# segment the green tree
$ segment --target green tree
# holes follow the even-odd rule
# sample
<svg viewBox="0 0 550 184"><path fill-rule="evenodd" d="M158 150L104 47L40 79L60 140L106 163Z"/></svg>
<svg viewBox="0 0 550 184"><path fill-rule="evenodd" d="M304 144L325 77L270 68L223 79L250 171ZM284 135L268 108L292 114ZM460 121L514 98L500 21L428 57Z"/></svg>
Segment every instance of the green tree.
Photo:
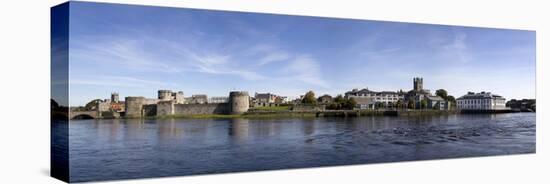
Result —
<svg viewBox="0 0 550 184"><path fill-rule="evenodd" d="M454 96L450 95L448 95L447 98L444 99L450 102L454 102L452 103L456 102L456 100Z"/></svg>
<svg viewBox="0 0 550 184"><path fill-rule="evenodd" d="M427 100L426 99L422 99L420 103L421 108L423 109L427 108Z"/></svg>
<svg viewBox="0 0 550 184"><path fill-rule="evenodd" d="M334 98L333 103L336 108L334 109L342 109L344 104L346 103L346 99L341 95L338 95Z"/></svg>
<svg viewBox="0 0 550 184"><path fill-rule="evenodd" d="M343 96L341 95L337 95L334 100L335 103L343 103L345 100Z"/></svg>
<svg viewBox="0 0 550 184"><path fill-rule="evenodd" d="M375 105L376 108L381 109L379 108L384 108L384 103L380 102L376 102Z"/></svg>
<svg viewBox="0 0 550 184"><path fill-rule="evenodd" d="M86 104L85 107L86 110L94 110L98 107L96 106L102 101L99 99L95 99L91 101Z"/></svg>
<svg viewBox="0 0 550 184"><path fill-rule="evenodd" d="M356 107L357 105L357 103L354 98L348 98L346 101L346 106L348 109L352 109Z"/></svg>
<svg viewBox="0 0 550 184"><path fill-rule="evenodd" d="M312 91L308 91L305 95L303 99L302 98L302 103L307 104L316 104L316 100L315 93Z"/></svg>
<svg viewBox="0 0 550 184"><path fill-rule="evenodd" d="M396 104L397 108L403 108L404 104L402 100L400 99L399 99Z"/></svg>
<svg viewBox="0 0 550 184"><path fill-rule="evenodd" d="M392 102L388 102L388 106L387 104L388 108L392 108L396 105Z"/></svg>
<svg viewBox="0 0 550 184"><path fill-rule="evenodd" d="M332 103L330 104L325 108L332 110L337 110L338 109L338 105L336 103Z"/></svg>
<svg viewBox="0 0 550 184"><path fill-rule="evenodd" d="M451 95L448 95L446 99L446 100L454 102L456 101L455 97Z"/></svg>
<svg viewBox="0 0 550 184"><path fill-rule="evenodd" d="M450 95L449 94L445 100L449 102L451 104L448 104L452 107L455 107L456 105L456 100L454 96Z"/></svg>
<svg viewBox="0 0 550 184"><path fill-rule="evenodd" d="M410 109L415 109L415 104L413 100L408 100L407 107Z"/></svg>
<svg viewBox="0 0 550 184"><path fill-rule="evenodd" d="M354 98L345 98L341 95L337 95L334 99L332 103L327 106L328 109L340 110L341 109L352 109L356 107L357 105L357 103Z"/></svg>
<svg viewBox="0 0 550 184"><path fill-rule="evenodd" d="M447 99L448 94L446 90L442 89L438 89L437 91L436 89L436 95L439 96L444 99Z"/></svg>

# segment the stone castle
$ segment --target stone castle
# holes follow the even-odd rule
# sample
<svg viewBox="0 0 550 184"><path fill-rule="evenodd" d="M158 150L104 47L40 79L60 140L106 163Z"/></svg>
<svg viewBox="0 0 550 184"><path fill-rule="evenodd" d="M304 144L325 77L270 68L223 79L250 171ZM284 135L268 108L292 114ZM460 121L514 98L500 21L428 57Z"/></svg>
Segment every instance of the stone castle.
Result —
<svg viewBox="0 0 550 184"><path fill-rule="evenodd" d="M248 92L242 91L234 91L230 92L227 102L213 103L184 103L185 101L183 96L183 92L173 92L169 90L158 90L158 99L150 99L143 97L134 97L130 96L125 98L125 117L132 118L159 116L168 116L179 115L184 116L189 115L212 114L242 114L248 111L250 98Z"/></svg>

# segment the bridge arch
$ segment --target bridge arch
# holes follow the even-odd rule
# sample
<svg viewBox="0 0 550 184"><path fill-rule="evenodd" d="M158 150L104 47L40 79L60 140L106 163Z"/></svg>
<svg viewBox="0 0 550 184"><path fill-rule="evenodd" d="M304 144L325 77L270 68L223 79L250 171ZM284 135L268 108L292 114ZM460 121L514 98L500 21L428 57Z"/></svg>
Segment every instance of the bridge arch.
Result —
<svg viewBox="0 0 550 184"><path fill-rule="evenodd" d="M76 119L97 119L98 117L98 112L94 111L75 111L70 113L70 118L71 120Z"/></svg>
<svg viewBox="0 0 550 184"><path fill-rule="evenodd" d="M87 114L79 114L81 115L77 115L70 119L95 119L95 118Z"/></svg>

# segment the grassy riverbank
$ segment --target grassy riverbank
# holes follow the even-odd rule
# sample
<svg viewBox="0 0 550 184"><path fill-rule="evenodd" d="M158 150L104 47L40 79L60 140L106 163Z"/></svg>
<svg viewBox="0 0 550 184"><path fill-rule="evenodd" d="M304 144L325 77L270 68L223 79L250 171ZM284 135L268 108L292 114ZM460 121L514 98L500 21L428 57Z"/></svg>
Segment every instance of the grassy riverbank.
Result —
<svg viewBox="0 0 550 184"><path fill-rule="evenodd" d="M146 117L146 119L170 119L174 118L191 119L218 119L241 118L252 118L256 119L263 118L282 118L305 117L315 117L315 113L314 112L304 113L282 112L264 112L260 113L256 113L234 114L229 115L223 114L212 114L190 115L170 115L162 116Z"/></svg>
<svg viewBox="0 0 550 184"><path fill-rule="evenodd" d="M255 119L262 118L286 118L309 117L311 118L316 117L350 117L373 116L428 116L447 115L456 114L460 112L452 110L447 111L435 110L399 110L401 111L393 110L348 110L326 111L297 111L283 110L280 107L279 109L272 111L263 110L259 111L250 111L246 113L242 114L233 114L229 115L221 114L212 114L190 115L170 115L162 116L146 117L146 119L166 119L177 118L200 119L216 119L239 118L251 118Z"/></svg>
<svg viewBox="0 0 550 184"><path fill-rule="evenodd" d="M249 109L249 111L253 111L251 112L258 111L266 111L270 112L277 111L288 111L290 110L290 106L263 106L261 107L254 107Z"/></svg>

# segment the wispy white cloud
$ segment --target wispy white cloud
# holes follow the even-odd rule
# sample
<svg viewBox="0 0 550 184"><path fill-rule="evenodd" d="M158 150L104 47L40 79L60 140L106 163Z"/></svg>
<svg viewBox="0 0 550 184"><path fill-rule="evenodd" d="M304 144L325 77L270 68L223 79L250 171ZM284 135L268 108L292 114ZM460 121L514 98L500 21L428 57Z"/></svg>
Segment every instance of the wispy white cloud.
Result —
<svg viewBox="0 0 550 184"><path fill-rule="evenodd" d="M247 49L243 52L245 56L251 56L256 58L257 65L260 66L266 65L274 62L285 61L286 61L292 57L292 54L285 50L269 44L264 43L262 44L258 44L251 47Z"/></svg>
<svg viewBox="0 0 550 184"><path fill-rule="evenodd" d="M145 35L136 37L141 37L141 41L121 37L117 38L100 39L95 41L80 39L77 39L81 41L73 43L75 47L71 51L71 60L80 61L96 62L97 64L102 63L101 66L110 66L115 67L122 71L148 71L168 73L198 72L202 73L239 76L247 80L257 80L265 78L265 77L236 62L230 60L234 56L227 54L219 54L215 51L203 49L192 49L189 45L159 38L152 38ZM266 58L272 61L278 58ZM157 51L162 49L162 53Z"/></svg>
<svg viewBox="0 0 550 184"><path fill-rule="evenodd" d="M468 48L466 43L467 35L463 33L456 33L452 42L442 45L441 48L443 49L442 54L446 55L448 57L452 58L461 63L465 63L470 61L471 57L468 52Z"/></svg>
<svg viewBox="0 0 550 184"><path fill-rule="evenodd" d="M394 48L388 48L377 50L367 50L360 53L360 55L364 56L368 56L374 57L382 55L391 54L396 52L400 50L401 48L396 47Z"/></svg>
<svg viewBox="0 0 550 184"><path fill-rule="evenodd" d="M228 55L221 55L213 53L199 54L197 52L193 52L188 49L182 49L182 50L191 63L192 66L196 67L197 71L204 73L212 74L235 75L243 78L247 80L257 80L264 79L265 77L253 71L247 70L245 66L243 66L236 62L231 62L232 56Z"/></svg>
<svg viewBox="0 0 550 184"><path fill-rule="evenodd" d="M85 85L102 86L125 87L129 87L148 88L152 86L159 87L163 87L178 86L175 84L161 81L149 80L125 76L95 76L97 77L78 78L69 80L69 85Z"/></svg>
<svg viewBox="0 0 550 184"><path fill-rule="evenodd" d="M86 39L76 39L72 42L70 58L71 62L94 62L99 65L104 66L110 66L118 68L122 70L153 71L158 71L176 73L181 72L180 67L175 67L166 63L165 58L155 53L149 52L144 42L131 39L114 37L89 37Z"/></svg>
<svg viewBox="0 0 550 184"><path fill-rule="evenodd" d="M281 51L274 51L276 52L269 53L260 59L258 65L262 66L273 62L289 60L290 56L287 52Z"/></svg>
<svg viewBox="0 0 550 184"><path fill-rule="evenodd" d="M321 67L319 63L312 57L308 55L299 55L294 59L286 66L285 70L293 75L290 76L295 80L325 88L329 88L329 84L322 78Z"/></svg>
<svg viewBox="0 0 550 184"><path fill-rule="evenodd" d="M322 79L321 67L319 63L307 54L291 52L281 48L278 44L268 41L262 41L255 43L228 43L223 40L212 39L212 36L206 37L206 43L202 37L189 39L185 35L179 39L170 39L161 34L153 36L149 31L133 31L124 36L96 35L92 36L86 35L80 35L71 42L71 60L85 63L105 69L94 69L98 72L85 74L80 72L78 77L72 77L72 84L89 85L103 85L135 87L134 83L143 84L137 81L113 78L113 82L93 77L99 75L111 75L122 74L136 77L141 74L148 75L155 73L163 74L159 76L173 75L182 76L194 75L191 73L200 73L214 75L236 76L247 81L287 81L288 76L296 77L295 81L322 87L327 87L328 83ZM277 63L287 69L283 71L271 69L273 63ZM244 32L242 36L264 34L258 31ZM305 66L307 70L297 69ZM86 70L80 66L79 70Z"/></svg>

